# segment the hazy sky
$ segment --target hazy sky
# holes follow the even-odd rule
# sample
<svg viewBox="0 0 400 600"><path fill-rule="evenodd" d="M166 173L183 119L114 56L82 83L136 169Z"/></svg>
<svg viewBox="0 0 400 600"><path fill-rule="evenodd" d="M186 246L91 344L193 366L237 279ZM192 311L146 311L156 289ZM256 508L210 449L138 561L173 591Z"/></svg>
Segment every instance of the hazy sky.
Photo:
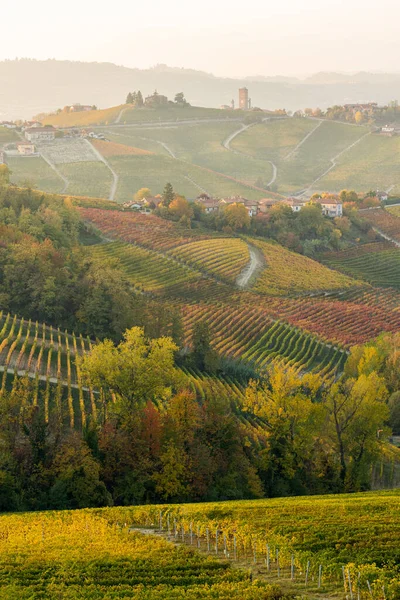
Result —
<svg viewBox="0 0 400 600"><path fill-rule="evenodd" d="M15 0L2 5L2 24L0 42L0 59L22 57L114 62L130 67L144 68L160 63L181 67L193 68L228 76L255 75L301 75L323 70L353 71L362 70L399 72L400 38L398 31L400 20L400 3L396 0L286 0L282 1L256 0L252 2L219 0L111 0L69 0L63 3L52 0Z"/></svg>

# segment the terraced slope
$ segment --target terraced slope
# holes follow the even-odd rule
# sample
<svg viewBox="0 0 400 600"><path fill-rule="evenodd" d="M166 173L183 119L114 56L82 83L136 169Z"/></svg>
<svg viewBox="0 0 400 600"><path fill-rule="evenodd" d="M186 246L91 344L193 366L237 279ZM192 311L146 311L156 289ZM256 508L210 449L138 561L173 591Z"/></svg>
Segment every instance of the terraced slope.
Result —
<svg viewBox="0 0 400 600"><path fill-rule="evenodd" d="M90 249L90 253L100 260L113 259L117 259L134 287L139 290L156 293L161 291L167 292L170 287L178 286L182 284L199 280L201 278L201 274L167 257L134 245L118 241L95 246Z"/></svg>
<svg viewBox="0 0 400 600"><path fill-rule="evenodd" d="M249 261L250 258L248 245L242 240L233 238L216 238L218 239L203 240L190 243L175 248L169 251L169 255L186 263L198 269L203 272L211 274L220 279L230 283L234 283L239 274Z"/></svg>
<svg viewBox="0 0 400 600"><path fill-rule="evenodd" d="M344 188L360 191L392 189L392 193L396 194L400 192L400 182L398 174L398 158L400 150L400 137L394 137L390 138L373 134L364 139L356 146L338 158L336 167L318 182L318 189L337 191Z"/></svg>
<svg viewBox="0 0 400 600"><path fill-rule="evenodd" d="M324 255L323 260L327 265L352 277L366 281L375 286L400 288L400 250L390 243L386 242L384 243L378 243L366 244L355 249L333 253L328 253Z"/></svg>
<svg viewBox="0 0 400 600"><path fill-rule="evenodd" d="M379 208L363 210L358 214L375 228L384 235L400 244L400 219L395 212L391 212L385 209Z"/></svg>
<svg viewBox="0 0 400 600"><path fill-rule="evenodd" d="M332 270L311 259L290 251L275 243L251 238L251 242L258 247L264 254L266 265L253 286L253 291L264 294L273 295L291 295L343 289L359 285L358 282L342 274Z"/></svg>

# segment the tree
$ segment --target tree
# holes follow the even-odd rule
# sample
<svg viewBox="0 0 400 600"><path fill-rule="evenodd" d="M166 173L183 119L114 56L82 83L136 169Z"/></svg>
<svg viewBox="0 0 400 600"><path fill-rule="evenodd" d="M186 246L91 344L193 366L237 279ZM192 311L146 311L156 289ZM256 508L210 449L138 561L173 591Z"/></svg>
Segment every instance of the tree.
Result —
<svg viewBox="0 0 400 600"><path fill-rule="evenodd" d="M80 361L82 372L93 387L103 390L104 394L109 395L109 389L113 390L122 401L122 408L129 412L140 406L146 404L148 400L159 401L167 399L170 395L170 389L173 384L179 381L178 373L174 365L174 354L177 349L171 338L162 338L150 340L145 338L143 329L135 327L125 332L123 341L116 347L109 339L93 347L90 353L84 356Z"/></svg>
<svg viewBox="0 0 400 600"><path fill-rule="evenodd" d="M163 198L163 205L168 208L171 203L174 199L175 197L175 193L173 189L173 187L171 183L167 182L164 188L162 196Z"/></svg>
<svg viewBox="0 0 400 600"><path fill-rule="evenodd" d="M169 212L178 219L181 219L182 217L186 217L190 220L193 215L193 210L191 206L184 196L176 195L172 201L169 205Z"/></svg>
<svg viewBox="0 0 400 600"><path fill-rule="evenodd" d="M357 110L354 117L356 124L361 124L364 120L364 116L362 112L358 111Z"/></svg>
<svg viewBox="0 0 400 600"><path fill-rule="evenodd" d="M180 92L175 95L175 100L174 98L175 103L180 105L187 106L188 104L184 96L184 92Z"/></svg>
<svg viewBox="0 0 400 600"><path fill-rule="evenodd" d="M8 185L10 181L10 178L11 172L9 168L6 164L0 164L0 185Z"/></svg>
<svg viewBox="0 0 400 600"><path fill-rule="evenodd" d="M135 103L137 108L141 108L144 106L144 102L142 94L140 90L137 93L136 97L136 101Z"/></svg>
<svg viewBox="0 0 400 600"><path fill-rule="evenodd" d="M144 198L152 196L151 195L151 191L149 188L143 187L144 188L140 188L134 195L134 200L137 202L139 202L143 200Z"/></svg>
<svg viewBox="0 0 400 600"><path fill-rule="evenodd" d="M369 476L368 470L371 463L379 454L379 440L376 432L384 429L384 424L388 417L388 409L385 401L388 395L384 380L373 370L369 375L361 374L358 378L343 379L331 386L327 394L324 404L327 416L327 433L339 458L339 473L343 488L352 491L363 489L368 486Z"/></svg>
<svg viewBox="0 0 400 600"><path fill-rule="evenodd" d="M224 218L228 226L232 228L235 231L242 230L248 228L250 224L250 217L246 208L244 204L240 203L232 203L227 206L224 210Z"/></svg>
<svg viewBox="0 0 400 600"><path fill-rule="evenodd" d="M196 367L202 371L215 372L219 366L219 359L218 355L211 345L211 336L208 325L206 321L197 321L193 327L192 336L193 360Z"/></svg>
<svg viewBox="0 0 400 600"><path fill-rule="evenodd" d="M125 103L128 104L133 104L134 100L133 101L133 96L131 92L129 92L126 98L126 99Z"/></svg>

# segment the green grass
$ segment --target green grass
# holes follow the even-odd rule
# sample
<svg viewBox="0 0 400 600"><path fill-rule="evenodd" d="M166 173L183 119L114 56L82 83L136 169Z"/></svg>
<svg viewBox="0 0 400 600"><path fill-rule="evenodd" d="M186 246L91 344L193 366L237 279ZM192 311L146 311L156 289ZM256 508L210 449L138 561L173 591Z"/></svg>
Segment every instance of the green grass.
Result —
<svg viewBox="0 0 400 600"><path fill-rule="evenodd" d="M358 190L380 189L384 190L394 185L391 193L400 193L399 169L400 137L390 138L372 134L364 139L353 148L338 158L336 167L316 184L319 189L339 190L343 188L352 188Z"/></svg>
<svg viewBox="0 0 400 600"><path fill-rule="evenodd" d="M7 143L14 142L18 140L19 140L19 136L17 134L14 130L10 130L6 128L0 127L0 145Z"/></svg>
<svg viewBox="0 0 400 600"><path fill-rule="evenodd" d="M80 162L76 163L61 164L57 165L58 170L70 181L66 191L67 194L74 194L83 196L100 197L108 198L112 181L112 174L105 164L101 162Z"/></svg>
<svg viewBox="0 0 400 600"><path fill-rule="evenodd" d="M256 125L248 129L234 139L231 144L231 148L251 155L257 158L262 158L270 160L279 160L284 158L317 124L315 121L301 118L297 119L283 119L268 121L262 124Z"/></svg>
<svg viewBox="0 0 400 600"><path fill-rule="evenodd" d="M29 157L25 158L15 157L8 157L8 165L12 173L11 177L11 181L18 185L35 187L46 192L59 192L63 189L64 185L63 181L47 163L40 157Z"/></svg>
<svg viewBox="0 0 400 600"><path fill-rule="evenodd" d="M105 129L104 133L109 140L145 149L160 154L170 156L169 152L161 143L165 143L178 159L216 171L252 185L260 178L267 184L272 178L272 167L268 162L255 158L238 155L225 149L221 143L232 133L238 129L238 123L201 123L203 124L175 125L167 128L163 127L144 128L139 130L132 130L132 128Z"/></svg>
<svg viewBox="0 0 400 600"><path fill-rule="evenodd" d="M142 109L129 108L122 114L121 123L160 122L193 119L223 119L230 118L239 119L247 114L243 111L235 110L235 111L201 107L185 107L169 106L165 108L155 109L142 108Z"/></svg>
<svg viewBox="0 0 400 600"><path fill-rule="evenodd" d="M115 201L124 202L132 198L133 194L142 187L149 187L153 194L162 193L165 183L170 181L176 191L190 199L197 197L203 188L212 195L220 196L243 195L250 199L261 198L264 194L212 171L200 168L191 164L178 161L166 156L156 155L152 156L136 156L110 157L109 162L120 178Z"/></svg>

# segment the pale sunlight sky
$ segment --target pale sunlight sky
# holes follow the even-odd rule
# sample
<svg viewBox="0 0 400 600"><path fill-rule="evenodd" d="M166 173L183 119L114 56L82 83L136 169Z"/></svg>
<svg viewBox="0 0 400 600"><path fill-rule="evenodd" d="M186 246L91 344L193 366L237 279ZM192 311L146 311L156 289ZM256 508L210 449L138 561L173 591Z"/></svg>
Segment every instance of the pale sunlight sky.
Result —
<svg viewBox="0 0 400 600"><path fill-rule="evenodd" d="M395 0L290 0L280 2L268 0L239 1L217 0L147 0L85 0L70 0L62 2L55 0L15 0L5 2L1 9L0 59L22 57L42 59L51 58L88 61L113 62L130 67L146 68L159 63L182 67L199 69L225 76L266 75L305 75L320 71L356 71L361 70L399 72L400 38L398 31L400 20L400 3Z"/></svg>

